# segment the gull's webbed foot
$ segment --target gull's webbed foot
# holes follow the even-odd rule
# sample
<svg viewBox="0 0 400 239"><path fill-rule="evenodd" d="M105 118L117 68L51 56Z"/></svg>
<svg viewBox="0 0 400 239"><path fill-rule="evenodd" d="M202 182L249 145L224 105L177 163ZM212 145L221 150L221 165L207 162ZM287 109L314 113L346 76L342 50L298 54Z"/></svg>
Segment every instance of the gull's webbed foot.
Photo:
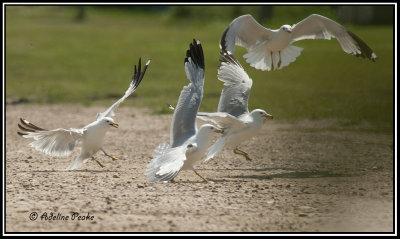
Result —
<svg viewBox="0 0 400 239"><path fill-rule="evenodd" d="M109 157L114 161L119 159L120 158L110 155L103 150L105 149L101 149L106 156Z"/></svg>

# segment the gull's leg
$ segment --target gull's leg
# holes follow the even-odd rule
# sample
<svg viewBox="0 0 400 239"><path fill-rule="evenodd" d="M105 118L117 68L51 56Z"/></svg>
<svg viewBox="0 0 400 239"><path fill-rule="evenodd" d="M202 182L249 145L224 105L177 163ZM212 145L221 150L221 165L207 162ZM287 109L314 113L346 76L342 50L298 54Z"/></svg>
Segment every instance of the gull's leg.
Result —
<svg viewBox="0 0 400 239"><path fill-rule="evenodd" d="M273 54L272 50L270 53L271 57L271 69L273 72L274 68L273 55Z"/></svg>
<svg viewBox="0 0 400 239"><path fill-rule="evenodd" d="M91 155L92 160L95 160L100 166L104 168L104 165L103 165L97 160L92 156Z"/></svg>
<svg viewBox="0 0 400 239"><path fill-rule="evenodd" d="M199 177L203 179L204 182L209 183L213 183L213 182L206 179L200 175L197 171L193 169L194 173L199 176Z"/></svg>
<svg viewBox="0 0 400 239"><path fill-rule="evenodd" d="M108 154L107 154L103 148L100 148L103 153L107 156L109 157L114 161L118 159L120 158L112 156Z"/></svg>
<svg viewBox="0 0 400 239"><path fill-rule="evenodd" d="M247 161L252 161L252 160L247 153L239 149L238 148L237 146L233 151L236 155L237 154L241 155L245 157Z"/></svg>
<svg viewBox="0 0 400 239"><path fill-rule="evenodd" d="M173 179L171 179L170 181L171 183L175 183L177 182Z"/></svg>
<svg viewBox="0 0 400 239"><path fill-rule="evenodd" d="M278 54L279 52L279 60L278 65L278 69L280 69L281 61L281 55L279 50Z"/></svg>

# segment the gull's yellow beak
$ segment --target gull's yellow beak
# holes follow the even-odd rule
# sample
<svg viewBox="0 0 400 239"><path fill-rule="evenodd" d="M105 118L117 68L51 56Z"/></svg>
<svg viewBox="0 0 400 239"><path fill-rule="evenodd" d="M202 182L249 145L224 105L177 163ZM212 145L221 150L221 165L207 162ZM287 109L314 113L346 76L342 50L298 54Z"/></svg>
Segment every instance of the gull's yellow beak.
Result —
<svg viewBox="0 0 400 239"><path fill-rule="evenodd" d="M268 113L265 117L268 119L273 119L273 116L269 114Z"/></svg>
<svg viewBox="0 0 400 239"><path fill-rule="evenodd" d="M119 126L118 124L114 123L110 124L110 125L116 128L120 127Z"/></svg>
<svg viewBox="0 0 400 239"><path fill-rule="evenodd" d="M214 132L221 133L221 134L225 132L224 131L223 129L219 129Z"/></svg>

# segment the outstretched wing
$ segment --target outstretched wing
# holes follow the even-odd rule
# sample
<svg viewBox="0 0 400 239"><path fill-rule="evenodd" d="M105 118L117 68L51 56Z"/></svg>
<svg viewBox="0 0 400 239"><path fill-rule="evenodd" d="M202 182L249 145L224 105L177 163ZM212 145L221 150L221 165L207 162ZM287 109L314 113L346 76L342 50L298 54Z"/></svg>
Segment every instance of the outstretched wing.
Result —
<svg viewBox="0 0 400 239"><path fill-rule="evenodd" d="M75 129L71 128L69 130L61 128L52 130L47 130L36 126L26 120L21 118L20 120L22 125L18 124L18 127L24 132L18 132L18 134L25 138L31 138L35 140L29 144L31 146L37 150L42 152L51 156L66 156L72 153L76 145L81 139L84 133L84 129Z"/></svg>
<svg viewBox="0 0 400 239"><path fill-rule="evenodd" d="M238 45L244 47L248 50L253 47L270 40L272 36L273 31L264 27L257 22L251 15L247 14L239 17L233 20L223 33L220 42L220 49L224 51L228 51L234 54L234 49L235 45Z"/></svg>
<svg viewBox="0 0 400 239"><path fill-rule="evenodd" d="M333 37L337 39L343 51L349 54L366 58L370 59L374 62L377 57L370 47L357 36L338 23L330 19L320 15L312 14L298 23L292 27L291 41L290 43L301 40L306 39L325 39L329 40Z"/></svg>
<svg viewBox="0 0 400 239"><path fill-rule="evenodd" d="M220 56L220 61L221 63L218 70L218 79L223 82L225 87L222 91L218 107L218 112L225 112L237 117L243 114L248 113L248 101L252 84L252 81L247 74L241 65L233 55L229 52L221 51Z"/></svg>
<svg viewBox="0 0 400 239"><path fill-rule="evenodd" d="M229 114L225 112L215 112L211 113L205 112L200 112L197 114L197 118L202 120L207 121L218 126L220 128L225 130L226 129L236 127L243 127L242 122L240 121L236 118Z"/></svg>
<svg viewBox="0 0 400 239"><path fill-rule="evenodd" d="M193 43L190 44L190 49L186 53L186 57L184 62L186 74L191 83L183 88L181 93L173 115L170 139L171 147L175 147L184 143L185 141L196 133L196 124L195 119L203 96L204 74L204 57L202 47L200 41L193 40Z"/></svg>
<svg viewBox="0 0 400 239"><path fill-rule="evenodd" d="M103 117L110 117L114 116L114 111L120 104L121 103L134 92L142 80L146 71L147 68L150 63L150 59L146 64L143 69L143 71L141 71L141 58L139 58L139 62L138 67L137 69L135 64L135 68L134 73L132 80L128 89L125 93L123 97L121 98L105 111L102 113L98 113L97 116L96 120L98 120Z"/></svg>

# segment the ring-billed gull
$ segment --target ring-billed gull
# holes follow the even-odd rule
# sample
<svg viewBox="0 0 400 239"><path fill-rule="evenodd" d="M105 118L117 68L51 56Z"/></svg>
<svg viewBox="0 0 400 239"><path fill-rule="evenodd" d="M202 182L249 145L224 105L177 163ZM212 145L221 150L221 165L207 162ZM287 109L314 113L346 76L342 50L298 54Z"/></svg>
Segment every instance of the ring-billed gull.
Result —
<svg viewBox="0 0 400 239"><path fill-rule="evenodd" d="M112 127L118 128L118 126L111 117L114 116L114 111L119 105L123 101L134 92L142 80L150 61L150 59L141 71L141 59L139 59L138 69L135 67L133 76L129 87L122 98L121 98L105 111L97 114L96 120L82 128L78 129L74 128L66 129L60 128L52 130L47 130L39 127L31 123L24 119L20 119L22 125L18 124L18 127L24 132L18 132L18 134L25 138L30 138L34 140L29 145L39 151L51 156L66 156L70 155L79 143L81 146L81 151L77 158L75 158L66 170L73 170L78 168L91 158L97 162L101 167L105 167L101 163L94 158L94 154L100 150L107 156L115 160L119 158L112 156L105 152L103 146L102 147L104 137L107 131Z"/></svg>
<svg viewBox="0 0 400 239"><path fill-rule="evenodd" d="M204 57L202 47L200 41L193 40L193 43L190 44L190 48L186 53L186 57L184 63L186 75L190 81L189 85L185 86L180 94L177 105L172 118L170 137L170 145L165 142L161 143L153 152L153 159L147 166L145 174L149 182L164 181L172 181L178 174L182 170L192 170L206 182L210 182L203 177L194 169L194 165L201 160L207 151L208 147L212 144L211 138L216 133L224 133L221 129L209 124L204 124L197 131L196 122L196 116L203 96L204 74Z"/></svg>
<svg viewBox="0 0 400 239"><path fill-rule="evenodd" d="M250 15L244 15L234 19L223 33L220 42L220 49L230 51L233 55L235 44L246 48L248 53L243 56L250 65L257 69L270 71L280 69L288 65L298 57L303 49L292 45L291 44L297 41L307 39L331 39L332 37L337 39L343 51L349 54L370 59L374 62L377 57L370 47L357 36L338 23L326 17L316 14L312 14L298 23L292 26L288 25L281 26L280 29L274 30L266 28L261 25Z"/></svg>
<svg viewBox="0 0 400 239"><path fill-rule="evenodd" d="M271 119L274 117L261 109L256 109L250 112L248 109L248 101L252 84L252 80L247 74L241 65L233 55L229 52L220 51L220 65L218 71L218 79L224 83L225 88L222 90L218 107L218 112L211 113L199 112L197 115L200 119L211 122L224 130L224 132L210 148L207 156L206 161L216 156L225 146L233 150L234 153L244 156L247 160L251 160L248 154L242 150L238 149L238 145L244 141L256 135L259 131L265 119Z"/></svg>

